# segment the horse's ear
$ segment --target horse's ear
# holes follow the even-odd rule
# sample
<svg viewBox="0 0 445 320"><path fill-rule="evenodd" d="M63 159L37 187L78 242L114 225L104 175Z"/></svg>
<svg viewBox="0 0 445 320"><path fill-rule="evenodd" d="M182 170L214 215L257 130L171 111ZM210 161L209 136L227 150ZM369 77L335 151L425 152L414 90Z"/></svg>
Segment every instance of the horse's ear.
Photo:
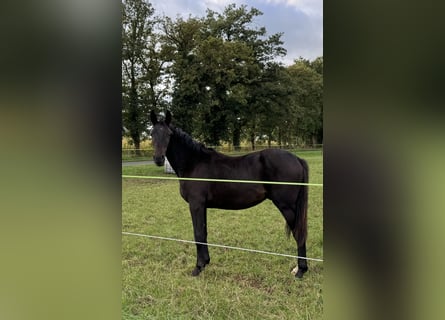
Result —
<svg viewBox="0 0 445 320"><path fill-rule="evenodd" d="M157 118L155 112L152 110L151 109L150 115L151 121L154 126L158 121L157 120Z"/></svg>
<svg viewBox="0 0 445 320"><path fill-rule="evenodd" d="M172 117L170 112L169 109L166 113L166 114L165 122L168 126L171 122Z"/></svg>

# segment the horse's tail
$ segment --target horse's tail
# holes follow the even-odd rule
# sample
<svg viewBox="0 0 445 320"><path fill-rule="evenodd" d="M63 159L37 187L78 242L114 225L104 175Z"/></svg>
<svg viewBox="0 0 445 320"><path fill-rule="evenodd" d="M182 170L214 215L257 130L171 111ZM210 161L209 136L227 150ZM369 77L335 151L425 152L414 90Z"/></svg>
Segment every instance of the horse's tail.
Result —
<svg viewBox="0 0 445 320"><path fill-rule="evenodd" d="M289 237L291 231L297 235L298 246L306 242L307 234L307 218L308 196L308 185L301 185L298 194L296 201L296 217L294 226L287 226L287 233ZM303 168L303 179L302 183L308 183L309 175L309 169L307 163L304 159L298 158Z"/></svg>

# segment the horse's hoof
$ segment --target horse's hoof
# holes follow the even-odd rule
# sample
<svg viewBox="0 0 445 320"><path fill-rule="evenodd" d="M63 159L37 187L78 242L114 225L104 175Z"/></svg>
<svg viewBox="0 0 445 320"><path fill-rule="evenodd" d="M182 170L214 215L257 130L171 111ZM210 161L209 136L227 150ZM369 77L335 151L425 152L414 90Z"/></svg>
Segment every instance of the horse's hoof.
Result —
<svg viewBox="0 0 445 320"><path fill-rule="evenodd" d="M193 269L193 270L191 274L193 276L198 276L201 272L202 270L203 269L197 266Z"/></svg>
<svg viewBox="0 0 445 320"><path fill-rule="evenodd" d="M297 270L299 271L295 274L295 277L301 279L303 276L304 272L301 271L301 270Z"/></svg>
<svg viewBox="0 0 445 320"><path fill-rule="evenodd" d="M298 270L295 275L295 278L299 278L300 280L302 278L304 273L307 272L307 269L298 269Z"/></svg>

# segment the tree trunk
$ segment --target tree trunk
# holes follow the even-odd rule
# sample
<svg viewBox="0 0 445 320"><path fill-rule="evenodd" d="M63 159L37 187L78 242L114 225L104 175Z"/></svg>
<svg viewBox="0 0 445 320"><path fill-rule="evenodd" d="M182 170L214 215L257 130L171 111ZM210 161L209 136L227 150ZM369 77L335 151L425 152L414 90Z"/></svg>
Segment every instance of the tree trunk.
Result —
<svg viewBox="0 0 445 320"><path fill-rule="evenodd" d="M252 132L250 135L250 139L252 150L252 151L255 150L255 134Z"/></svg>
<svg viewBox="0 0 445 320"><path fill-rule="evenodd" d="M236 124L234 130L232 139L232 143L235 151L239 151L240 149L240 141L241 131L239 127L240 126Z"/></svg>
<svg viewBox="0 0 445 320"><path fill-rule="evenodd" d="M134 143L135 148L136 156L141 156L140 149L140 140L139 127L138 100L138 96L136 88L136 80L134 75L135 73L134 66L132 63L131 68L131 79L130 98L129 119L130 123L129 124L130 134L132 139Z"/></svg>
<svg viewBox="0 0 445 320"><path fill-rule="evenodd" d="M317 141L317 137L314 135L312 135L312 147L316 147Z"/></svg>
<svg viewBox="0 0 445 320"><path fill-rule="evenodd" d="M134 143L135 151L136 156L141 156L140 147L140 140L139 135L136 135L132 136L132 139Z"/></svg>

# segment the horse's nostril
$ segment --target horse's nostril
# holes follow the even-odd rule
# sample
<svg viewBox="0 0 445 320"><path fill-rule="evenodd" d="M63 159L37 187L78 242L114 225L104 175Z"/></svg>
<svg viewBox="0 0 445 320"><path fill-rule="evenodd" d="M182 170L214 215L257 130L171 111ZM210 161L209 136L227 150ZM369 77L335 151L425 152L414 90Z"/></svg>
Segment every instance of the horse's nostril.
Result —
<svg viewBox="0 0 445 320"><path fill-rule="evenodd" d="M157 166L161 166L163 165L165 160L165 156L161 155L162 156L154 156L153 159L155 163Z"/></svg>

